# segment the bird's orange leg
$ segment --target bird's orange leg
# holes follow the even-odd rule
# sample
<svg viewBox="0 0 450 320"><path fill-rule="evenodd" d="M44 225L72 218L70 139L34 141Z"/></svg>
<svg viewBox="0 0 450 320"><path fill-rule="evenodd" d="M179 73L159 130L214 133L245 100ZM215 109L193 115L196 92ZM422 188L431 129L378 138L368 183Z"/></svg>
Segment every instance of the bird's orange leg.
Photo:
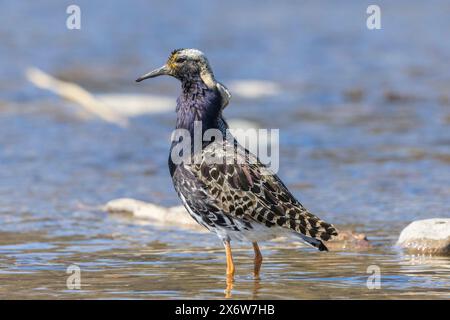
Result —
<svg viewBox="0 0 450 320"><path fill-rule="evenodd" d="M226 252L227 269L226 270L227 278L234 278L235 269L233 260L232 255L230 243L230 241L225 239L224 244Z"/></svg>
<svg viewBox="0 0 450 320"><path fill-rule="evenodd" d="M253 242L253 248L255 253L254 262L254 277L257 279L259 279L260 270L263 259L263 258L259 249L257 242Z"/></svg>
<svg viewBox="0 0 450 320"><path fill-rule="evenodd" d="M227 286L225 290L225 298L230 298L231 296L231 292L233 288L234 277L235 269L231 250L230 241L225 239L224 244L226 251L226 257L227 265L226 272L227 278L226 282Z"/></svg>

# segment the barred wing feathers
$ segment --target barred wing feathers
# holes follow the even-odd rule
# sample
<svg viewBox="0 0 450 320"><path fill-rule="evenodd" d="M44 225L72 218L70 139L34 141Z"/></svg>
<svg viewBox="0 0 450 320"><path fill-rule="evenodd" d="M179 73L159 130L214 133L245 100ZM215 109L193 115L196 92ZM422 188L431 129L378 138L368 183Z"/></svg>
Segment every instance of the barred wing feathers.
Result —
<svg viewBox="0 0 450 320"><path fill-rule="evenodd" d="M224 144L212 143L204 149L202 153L196 156L194 164L185 166L201 185L203 197L209 198L207 209L211 210L215 209L227 215L245 220L255 220L269 227L278 226L292 230L303 236L303 239L322 250L327 250L322 241L326 241L337 235L337 231L333 225L325 222L306 210L295 198L279 178L266 167L253 155L238 144L234 145L225 141ZM225 158L226 162L213 164L207 161L212 156Z"/></svg>

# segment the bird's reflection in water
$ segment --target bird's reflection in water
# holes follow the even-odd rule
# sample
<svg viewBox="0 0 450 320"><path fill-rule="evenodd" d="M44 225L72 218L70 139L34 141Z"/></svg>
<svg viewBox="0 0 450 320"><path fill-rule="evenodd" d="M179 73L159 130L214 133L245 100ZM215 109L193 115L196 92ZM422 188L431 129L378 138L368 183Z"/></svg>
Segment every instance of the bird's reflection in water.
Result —
<svg viewBox="0 0 450 320"><path fill-rule="evenodd" d="M225 297L226 298L231 298L232 296L232 292L234 281L234 280L232 276L227 276L226 282Z"/></svg>
<svg viewBox="0 0 450 320"><path fill-rule="evenodd" d="M261 287L260 280L260 278L259 277L254 279L253 286L252 299L258 299L258 294Z"/></svg>
<svg viewBox="0 0 450 320"><path fill-rule="evenodd" d="M226 283L226 287L224 291L226 300L227 299L230 298L232 298L232 292L234 285L234 279L231 277L227 277ZM258 299L258 295L261 288L260 278L258 277L259 278L254 278L253 282L252 299Z"/></svg>

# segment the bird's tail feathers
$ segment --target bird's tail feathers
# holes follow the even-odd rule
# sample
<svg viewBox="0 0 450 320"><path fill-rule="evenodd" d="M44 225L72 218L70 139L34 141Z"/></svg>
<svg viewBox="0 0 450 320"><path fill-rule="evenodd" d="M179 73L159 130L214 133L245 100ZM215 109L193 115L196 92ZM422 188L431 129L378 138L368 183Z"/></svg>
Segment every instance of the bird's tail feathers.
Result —
<svg viewBox="0 0 450 320"><path fill-rule="evenodd" d="M306 236L302 234L296 233L296 235L300 237L303 241L312 246L316 248L320 251L328 251L328 249L321 240L320 240Z"/></svg>

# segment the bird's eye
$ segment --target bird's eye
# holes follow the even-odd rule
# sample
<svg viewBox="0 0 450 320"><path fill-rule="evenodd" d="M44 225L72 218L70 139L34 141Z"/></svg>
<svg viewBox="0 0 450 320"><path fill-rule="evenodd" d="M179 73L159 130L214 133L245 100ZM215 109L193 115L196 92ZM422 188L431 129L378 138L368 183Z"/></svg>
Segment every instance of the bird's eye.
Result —
<svg viewBox="0 0 450 320"><path fill-rule="evenodd" d="M186 58L182 57L180 57L175 60L177 64L178 63L182 63L186 61Z"/></svg>

